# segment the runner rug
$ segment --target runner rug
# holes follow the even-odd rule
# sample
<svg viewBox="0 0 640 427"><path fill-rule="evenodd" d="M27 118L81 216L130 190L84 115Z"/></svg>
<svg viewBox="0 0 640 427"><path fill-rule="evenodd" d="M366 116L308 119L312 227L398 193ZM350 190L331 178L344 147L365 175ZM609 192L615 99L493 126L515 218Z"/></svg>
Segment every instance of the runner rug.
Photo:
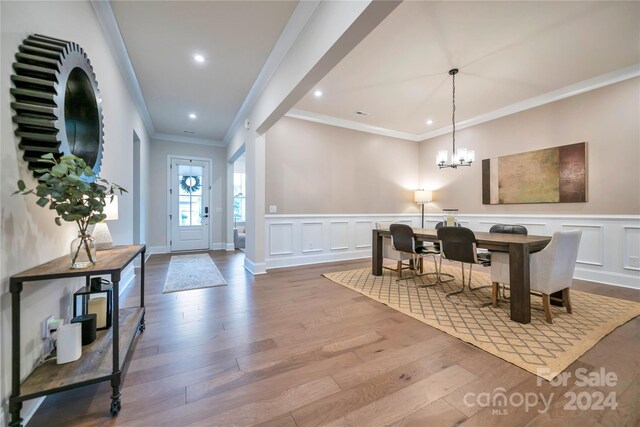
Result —
<svg viewBox="0 0 640 427"><path fill-rule="evenodd" d="M163 291L163 293L167 293L198 289L222 286L226 286L227 284L222 275L209 255L205 253L201 254L179 255L172 255Z"/></svg>

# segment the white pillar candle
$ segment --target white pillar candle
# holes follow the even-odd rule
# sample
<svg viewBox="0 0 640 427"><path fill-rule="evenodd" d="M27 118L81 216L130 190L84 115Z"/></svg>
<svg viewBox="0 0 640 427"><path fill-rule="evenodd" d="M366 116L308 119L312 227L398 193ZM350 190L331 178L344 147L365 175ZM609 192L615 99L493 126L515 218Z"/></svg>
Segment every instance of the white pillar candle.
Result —
<svg viewBox="0 0 640 427"><path fill-rule="evenodd" d="M62 364L72 362L80 358L82 354L81 337L81 323L74 323L72 324L67 324L63 325L58 329L57 338L57 347L56 364Z"/></svg>
<svg viewBox="0 0 640 427"><path fill-rule="evenodd" d="M448 215L446 220L447 224L446 225L450 227L456 226L455 225L455 217L452 215Z"/></svg>
<svg viewBox="0 0 640 427"><path fill-rule="evenodd" d="M105 328L107 324L106 314L107 308L107 297L97 297L89 299L88 310L88 314L96 314L96 328Z"/></svg>

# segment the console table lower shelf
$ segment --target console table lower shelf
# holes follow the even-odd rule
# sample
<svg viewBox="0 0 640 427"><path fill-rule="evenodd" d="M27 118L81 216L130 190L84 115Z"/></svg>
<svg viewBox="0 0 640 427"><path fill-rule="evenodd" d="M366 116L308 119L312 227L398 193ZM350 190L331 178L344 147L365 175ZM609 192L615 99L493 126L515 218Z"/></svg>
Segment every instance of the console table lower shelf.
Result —
<svg viewBox="0 0 640 427"><path fill-rule="evenodd" d="M82 357L76 361L58 366L54 360L48 361L35 369L21 384L21 393L16 400L23 401L87 385L109 380L114 376L112 361L113 361L113 327L107 330L98 331L96 341L82 348ZM144 307L135 307L119 309L120 336L119 345L119 372L123 369L126 358L138 332L143 330ZM113 400L111 412L119 412L121 402Z"/></svg>

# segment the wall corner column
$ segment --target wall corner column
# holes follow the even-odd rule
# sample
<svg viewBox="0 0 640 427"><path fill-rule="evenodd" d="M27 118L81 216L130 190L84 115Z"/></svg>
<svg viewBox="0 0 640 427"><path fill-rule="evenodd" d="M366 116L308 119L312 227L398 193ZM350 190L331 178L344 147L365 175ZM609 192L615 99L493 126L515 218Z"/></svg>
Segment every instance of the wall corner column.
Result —
<svg viewBox="0 0 640 427"><path fill-rule="evenodd" d="M265 150L266 138L265 134L259 135L254 133L245 141L246 181L246 249L244 266L252 275L266 274L265 247Z"/></svg>

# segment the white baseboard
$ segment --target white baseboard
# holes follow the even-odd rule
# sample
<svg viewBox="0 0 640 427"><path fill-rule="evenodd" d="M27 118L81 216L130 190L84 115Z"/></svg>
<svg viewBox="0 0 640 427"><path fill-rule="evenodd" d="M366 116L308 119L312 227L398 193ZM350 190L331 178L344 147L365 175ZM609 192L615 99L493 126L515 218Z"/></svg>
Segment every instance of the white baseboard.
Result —
<svg viewBox="0 0 640 427"><path fill-rule="evenodd" d="M223 242L218 242L216 243L212 243L210 246L210 250L225 250L226 244Z"/></svg>
<svg viewBox="0 0 640 427"><path fill-rule="evenodd" d="M133 263L130 263L125 269L122 273L120 282L119 287L119 293L120 295L134 282L135 278L135 269Z"/></svg>
<svg viewBox="0 0 640 427"><path fill-rule="evenodd" d="M235 249L235 244L233 243L227 243L225 249L227 251L234 251Z"/></svg>
<svg viewBox="0 0 640 427"><path fill-rule="evenodd" d="M151 255L156 254L162 254L169 253L169 247L167 246L150 246L152 247L148 247L147 254Z"/></svg>
<svg viewBox="0 0 640 427"><path fill-rule="evenodd" d="M279 259L275 258L270 258L266 263L267 269L273 269L297 266L316 264L358 259L369 258L371 257L371 252L370 248L365 250L362 250L324 254L312 255L304 255Z"/></svg>
<svg viewBox="0 0 640 427"><path fill-rule="evenodd" d="M626 274L611 272L590 270L588 269L576 268L574 274L574 278L589 281L628 288L636 289L640 289L640 281L637 276Z"/></svg>
<svg viewBox="0 0 640 427"><path fill-rule="evenodd" d="M34 416L37 410L42 404L47 396L45 396L23 402L23 408L21 412L21 416L23 420L22 423L23 426L27 426L32 417ZM0 426L5 426L4 414L0 413ZM10 414L7 414L7 423L10 418Z"/></svg>
<svg viewBox="0 0 640 427"><path fill-rule="evenodd" d="M255 263L251 260L245 256L244 264L244 268L248 271L253 275L257 275L266 274L266 263Z"/></svg>

